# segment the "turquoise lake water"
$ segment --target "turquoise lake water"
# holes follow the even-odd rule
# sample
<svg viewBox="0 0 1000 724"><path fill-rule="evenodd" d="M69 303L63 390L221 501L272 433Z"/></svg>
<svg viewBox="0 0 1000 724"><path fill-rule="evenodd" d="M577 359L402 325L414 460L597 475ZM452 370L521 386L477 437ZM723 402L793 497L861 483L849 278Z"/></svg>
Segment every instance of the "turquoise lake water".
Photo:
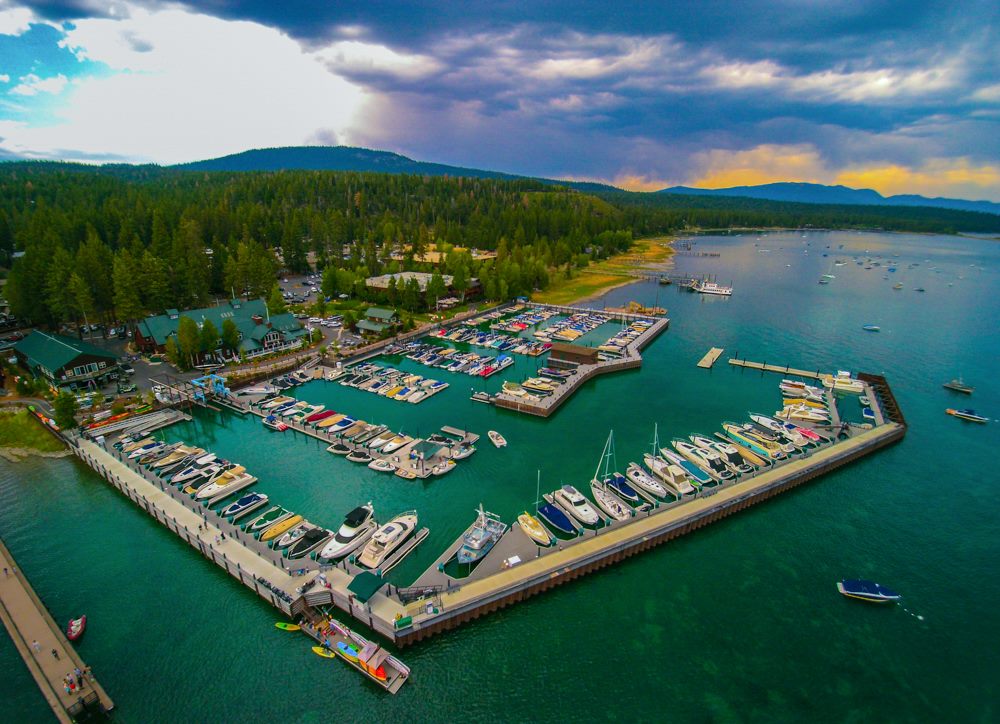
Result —
<svg viewBox="0 0 1000 724"><path fill-rule="evenodd" d="M646 282L611 291L594 304L612 306L632 299L669 308L671 328L645 351L642 370L606 376L586 384L554 417L542 421L469 401L469 388L497 390L502 379L523 379L544 362L529 357L486 383L392 358L382 361L451 382L450 389L416 406L318 380L296 389L299 397L424 437L444 425L505 434L510 446L496 451L484 438L477 453L447 476L414 482L382 475L326 453L322 443L298 434L267 432L256 418L204 412L162 434L193 442L246 465L273 500L329 527L356 505L371 499L381 520L413 507L432 534L389 578L403 585L413 580L468 526L479 502L510 521L533 502L537 469L544 490L589 480L612 427L620 470L647 450L655 422L663 442L695 432L712 433L723 421L777 409L779 376L729 368L729 355L811 369L885 373L911 427L904 442L720 523L401 652L414 675L397 696L389 696L341 663L315 657L303 637L275 630L276 611L150 519L78 461L48 459L0 465L0 534L58 621L85 611L90 625L79 650L117 702L121 721L327 720L360 711L376 721L462 719L561 721L622 720L721 721L987 721L997 719L1000 624L1000 520L995 463L1000 424L972 425L944 415L945 407L970 407L999 418L1000 247L995 242L957 237L813 232L699 238L696 248L721 257L677 257L676 270L711 275L736 287L732 299L712 298ZM9 721L47 721L52 717L7 636L0 637L0 691ZM879 609L838 596L834 582L845 577L872 578L904 593L904 605ZM977 389L971 398L951 393L940 384L960 374ZM694 365L712 345L727 349L711 372ZM865 270L851 259L879 254L884 266ZM837 276L829 285L816 284L824 272ZM882 327L878 335L862 331L864 323Z"/></svg>

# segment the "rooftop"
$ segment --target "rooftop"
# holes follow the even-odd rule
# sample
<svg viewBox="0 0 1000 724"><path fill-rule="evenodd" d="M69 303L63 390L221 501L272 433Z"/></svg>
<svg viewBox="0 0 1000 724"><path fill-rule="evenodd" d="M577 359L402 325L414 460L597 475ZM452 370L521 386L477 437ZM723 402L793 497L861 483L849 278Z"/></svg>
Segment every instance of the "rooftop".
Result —
<svg viewBox="0 0 1000 724"><path fill-rule="evenodd" d="M366 279L366 285L373 288L388 289L390 279L395 278L397 286L400 288L411 279L416 280L422 292L426 291L428 285L434 274L423 272L416 272L409 271L393 274L386 274ZM441 275L446 287L451 287L453 280L453 276L449 275Z"/></svg>
<svg viewBox="0 0 1000 724"><path fill-rule="evenodd" d="M53 372L63 367L81 355L88 355L106 358L112 361L116 360L115 354L84 341L62 335L35 330L14 346L15 350L26 358L30 366L42 366Z"/></svg>

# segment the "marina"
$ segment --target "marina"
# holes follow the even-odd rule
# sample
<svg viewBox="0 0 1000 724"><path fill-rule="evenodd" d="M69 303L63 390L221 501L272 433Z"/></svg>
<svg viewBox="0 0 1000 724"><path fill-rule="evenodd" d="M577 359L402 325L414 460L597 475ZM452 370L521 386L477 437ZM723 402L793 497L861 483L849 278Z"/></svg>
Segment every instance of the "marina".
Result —
<svg viewBox="0 0 1000 724"><path fill-rule="evenodd" d="M154 437L169 441L181 440L243 463L261 481L210 507L218 510L255 490L268 494L269 500L234 521L244 524L273 506L280 506L327 530L336 530L346 511L372 498L381 523L412 507L420 511L419 530L428 530L425 538L387 571L384 585L366 602L351 601L350 583L365 570L346 561L327 567L309 557L282 563L292 570L283 578L277 551L264 545L258 550L239 529L233 541L224 516L219 526L205 506L181 494L177 502L197 515L192 520L196 540L200 508L212 526L200 540L214 551L208 556L169 521L150 531L150 514L160 522L163 514L154 509L151 514L127 484L123 494L118 486L90 481L89 461L68 486L63 484L49 504L65 518L67 505L79 506L81 497L97 499L102 510L115 512L101 521L85 508L92 531L77 554L80 559L96 557L100 585L108 586L103 560L129 559L115 548L117 527L123 519L149 552L141 560L163 562L192 589L167 592L180 596L171 600L183 610L212 611L231 606L238 611L239 635L223 638L205 622L191 622L201 641L211 641L219 657L243 654L248 647L268 653L268 665L222 676L225 687L263 680L271 661L298 668L303 683L315 687L340 686L345 700L360 705L384 693L381 683L365 680L365 674L341 657L330 661L310 651L310 646L323 647L324 625L333 617L413 668L398 697L384 697L380 705L393 712L402 711L396 701L430 714L428 699L458 706L459 694L448 687L448 669L456 651L463 656L483 655L483 649L502 648L512 638L530 643L523 654L542 660L546 654L565 653L566 622L586 618L598 627L621 625L623 610L635 610L635 636L626 636L630 656L656 656L666 641L701 672L707 659L734 662L694 621L697 617L678 616L678 611L700 609L727 596L741 600L738 618L718 609L719 629L735 630L747 616L761 618L780 605L794 621L806 620L796 612L808 610L822 630L785 633L798 646L807 646L815 638L821 641L823 667L806 665L813 672L841 659L830 655L827 629L859 646L865 643L851 632L851 624L868 613L864 607L839 595L835 582L871 578L904 592L911 606L919 596L922 613L946 616L945 602L929 595L926 581L909 567L918 550L921 558L930 553L921 541L910 541L915 554L905 551L907 536L876 522L889 515L913 514L915 498L926 502L928 492L910 455L915 441L935 441L980 445L979 434L993 427L961 423L941 413L947 407L963 407L952 390L941 389L941 383L957 375L959 368L976 387L976 407L985 413L994 405L988 374L976 360L947 360L948 365L919 370L905 361L882 361L882 349L903 334L902 322L867 310L854 314L846 327L872 347L847 358L829 340L826 328L817 333L810 327L801 329L794 319L771 335L762 333L758 338L734 333L727 317L758 298L746 280L737 279L739 296L729 300L671 290L681 301L670 304L673 319L669 335L643 351L643 371L626 375L606 375L573 396L568 408L570 417L521 418L504 409L469 401L469 387L453 384L431 405L401 405L361 390L314 378L291 393L309 406L326 405L324 412L350 410L350 415L428 441L434 434L457 440L493 429L501 431L509 446L503 450L477 441L478 453L457 463L457 469L446 477L409 481L375 472L324 451L331 445L352 443L320 434L295 435L295 428L279 434L262 426L262 416L243 407L239 415L216 400L208 401L217 411L199 406L186 411L187 417L159 430ZM541 517L531 503L535 498L536 468L541 467L541 493L553 491L563 484L572 485L589 500L602 519L612 515L598 508L588 482L609 427L614 427L619 454L617 469L627 475L626 461L637 461L642 471L642 451L649 451L649 431L657 420L664 438L659 445L690 463L670 442L688 440L696 434L723 444L723 422L757 425L750 413L776 421L784 403L808 408L808 390L778 391L779 381L800 380L822 392L820 406L830 413L829 422L804 425L826 439L787 459L762 466L731 481L714 481L678 499L642 490L630 474L627 478L640 499L629 519L591 527L569 518L572 534L564 535L545 520L541 524L551 531L550 545L539 545L517 519L523 510ZM108 621L128 632L147 632L154 599L146 596L136 612L93 603L99 597L91 591L84 606L90 620L86 644L94 648L84 656L113 689L121 712L142 712L147 718L163 699L151 705L116 692L127 689L121 672L107 660L113 652L121 656L121 646L106 640ZM457 565L457 554L475 528L473 509L481 501L486 512L494 512L508 527L469 571ZM727 365L737 375L718 370L706 376L690 360L698 360L713 342L729 349L745 350L752 359L767 360L768 373L748 374L740 365ZM582 661L550 668L541 662L531 674L516 671L497 680L495 689L483 697L492 704L503 700L510 686L530 688L536 677L548 682L575 666L586 676L596 663L586 655ZM892 648L907 651L906 668L921 685L930 680L914 651L906 648L909 629L921 632L926 629L896 606L900 618L880 623L880 640L888 639ZM231 571L238 566L227 546L250 551L261 567L258 574L280 590L285 586L292 601L286 614L279 595L273 601L264 582L259 591ZM163 661L164 690L178 691L190 686L181 652L169 652L169 635L154 643L156 660ZM262 705L274 717L286 709L301 717L312 706L263 691L234 706L233 714L248 715ZM835 379L837 365L859 369L890 370L892 389L877 375L853 374L862 384L862 392L831 391L822 384L823 378ZM856 542L864 555L814 536L832 521ZM195 687L190 697L200 708L226 717L218 691ZM58 590L57 577L44 571L55 568L38 556L27 555L28 570L42 569L40 592ZM681 546L661 544L743 510L742 516L712 528L708 535L686 536ZM735 697L740 689L727 677L706 669L705 677L712 687ZM792 546L812 570L790 573L782 568ZM34 482L19 493L19 498L38 501L41 489L29 467L18 475ZM653 304L655 290L632 287L611 300L639 298ZM860 323L873 318L892 334L865 336ZM968 473L957 471L958 497L974 492ZM544 374L526 367L514 367L504 375L516 380ZM274 629L275 619L301 622L301 632L288 633ZM126 655L133 676L141 676L146 657ZM50 472L66 462L37 462L39 474L57 480ZM811 284L810 292L825 292L847 284L846 272L840 272L836 284L828 288ZM140 474L127 462L106 451L120 467L115 472ZM907 416L914 426L905 428L895 395L905 402ZM557 595L539 596L541 592L575 579ZM16 500L8 513L14 521L25 519ZM529 716L526 704L511 704L512 715ZM628 405L641 400L648 414L634 415ZM696 312L712 319L710 324L687 323ZM636 673L636 684L652 686L655 678ZM64 545L68 537L52 531L53 545ZM771 644L780 640L762 628L758 633ZM803 486L804 481L828 475L821 485ZM861 416L866 405L860 398L867 398L874 419ZM933 390L919 384L918 376L931 377ZM878 571L865 567L878 550ZM11 534L21 550L26 539L15 530ZM808 346L813 333L821 335L822 345ZM595 346L608 325L586 341ZM194 555L215 561L215 566L200 565ZM778 659L762 652L767 665L779 665ZM700 712L703 702L694 707L682 706L685 713ZM225 531L227 541L217 546L213 538ZM99 494L94 485L105 487L115 499ZM827 706L833 702L820 690L816 696ZM743 511L764 500L773 500L771 505ZM233 391L240 404L253 397ZM927 426L937 420L939 426L929 438ZM498 386L495 377L487 389L491 397ZM794 486L799 491L793 496L778 495ZM520 363L534 364L530 355L520 355ZM905 442L897 448L891 446L906 431ZM850 425L842 439L836 435L843 424ZM767 686L774 686L775 678L762 673ZM129 584L142 597L143 583ZM501 666L506 655L486 660ZM535 598L530 606L513 605L528 598ZM932 530L928 533L938 546L941 538ZM54 607L65 618L66 603ZM487 617L490 612L507 608L502 615ZM437 633L452 631L438 643ZM746 312L761 316L759 306ZM913 712L900 700L901 711ZM321 369L320 374L337 369L332 366ZM228 558L229 568L222 562L221 552ZM955 527L944 523L950 536ZM642 557L635 554L656 546ZM146 531L140 540L133 531ZM941 702L932 698L935 712ZM227 570L227 581L217 574ZM549 364L542 356L538 367ZM437 379L453 381L443 373ZM492 321L502 324L503 314ZM587 705L598 705L591 696ZM711 574L704 572L711 560Z"/></svg>

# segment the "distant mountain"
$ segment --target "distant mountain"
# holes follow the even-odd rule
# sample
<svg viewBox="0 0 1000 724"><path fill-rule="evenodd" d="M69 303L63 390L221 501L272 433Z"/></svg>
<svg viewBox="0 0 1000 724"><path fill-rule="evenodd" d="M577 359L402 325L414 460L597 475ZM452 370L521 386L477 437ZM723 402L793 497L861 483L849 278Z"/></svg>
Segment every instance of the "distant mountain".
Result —
<svg viewBox="0 0 1000 724"><path fill-rule="evenodd" d="M852 189L841 185L829 186L820 184L783 182L752 186L742 186L719 189L704 189L682 186L677 186L663 189L657 193L708 196L742 197L778 201L820 204L900 206L921 206L1000 214L1000 204L988 201L973 201L943 198L930 198L917 195L898 195L886 197L871 189Z"/></svg>
<svg viewBox="0 0 1000 724"><path fill-rule="evenodd" d="M182 170L207 171L235 171L326 170L459 177L512 180L529 179L567 186L582 191L618 190L612 186L598 183L565 181L530 177L480 169L468 168L413 160L397 153L345 146L299 146L250 150L217 158L176 165L171 168Z"/></svg>

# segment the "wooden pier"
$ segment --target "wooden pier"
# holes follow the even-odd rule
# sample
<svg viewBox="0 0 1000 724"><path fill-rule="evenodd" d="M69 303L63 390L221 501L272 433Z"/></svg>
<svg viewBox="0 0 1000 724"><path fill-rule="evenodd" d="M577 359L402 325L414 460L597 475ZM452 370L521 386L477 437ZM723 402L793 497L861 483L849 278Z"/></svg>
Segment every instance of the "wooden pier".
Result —
<svg viewBox="0 0 1000 724"><path fill-rule="evenodd" d="M714 347L709 350L697 364L699 368L711 369L722 354L725 348L716 348Z"/></svg>
<svg viewBox="0 0 1000 724"><path fill-rule="evenodd" d="M730 358L728 364L748 369L754 369L764 371L777 373L790 376L804 377L814 379L820 379L828 374L817 371L811 371L794 368L786 365L785 366L749 361L736 358Z"/></svg>
<svg viewBox="0 0 1000 724"><path fill-rule="evenodd" d="M114 703L95 677L83 677L84 684L74 693L65 693L64 678L76 668L85 671L87 667L40 600L7 548L0 542L0 559L4 568L8 573L0 578L0 616L13 642L58 721L66 723L97 717L114 709Z"/></svg>

